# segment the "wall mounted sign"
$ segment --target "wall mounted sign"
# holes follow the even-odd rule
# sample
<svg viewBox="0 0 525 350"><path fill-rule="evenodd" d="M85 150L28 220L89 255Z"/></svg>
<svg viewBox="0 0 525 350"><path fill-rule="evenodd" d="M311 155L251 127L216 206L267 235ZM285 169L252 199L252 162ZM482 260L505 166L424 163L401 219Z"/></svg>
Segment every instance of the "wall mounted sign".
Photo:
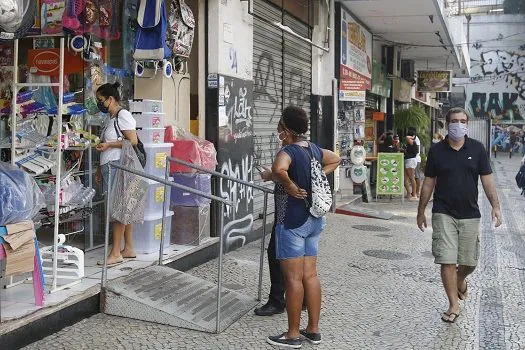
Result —
<svg viewBox="0 0 525 350"><path fill-rule="evenodd" d="M452 70L433 70L431 71L417 71L417 91L422 92L450 92L452 84L451 80L452 78Z"/></svg>
<svg viewBox="0 0 525 350"><path fill-rule="evenodd" d="M340 74L339 80L340 82L340 90L363 91L372 89L372 35L351 16L348 12L341 8L341 51Z"/></svg>

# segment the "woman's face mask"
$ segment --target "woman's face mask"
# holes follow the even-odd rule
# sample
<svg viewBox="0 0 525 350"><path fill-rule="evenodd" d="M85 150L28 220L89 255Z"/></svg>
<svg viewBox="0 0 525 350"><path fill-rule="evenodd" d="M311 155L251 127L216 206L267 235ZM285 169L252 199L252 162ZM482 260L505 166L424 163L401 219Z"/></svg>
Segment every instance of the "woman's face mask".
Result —
<svg viewBox="0 0 525 350"><path fill-rule="evenodd" d="M97 106L99 110L103 113L108 113L109 111L109 105L107 106L105 106L105 102L109 100L110 99L107 99L103 101L98 100L97 102Z"/></svg>

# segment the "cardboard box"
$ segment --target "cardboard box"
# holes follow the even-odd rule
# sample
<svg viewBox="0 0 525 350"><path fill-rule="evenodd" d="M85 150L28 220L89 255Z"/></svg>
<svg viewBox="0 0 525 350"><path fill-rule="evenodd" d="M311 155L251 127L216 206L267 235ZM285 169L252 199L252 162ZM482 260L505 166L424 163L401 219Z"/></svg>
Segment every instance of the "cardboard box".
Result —
<svg viewBox="0 0 525 350"><path fill-rule="evenodd" d="M202 241L210 236L210 205L205 206L195 207L173 206L170 209L175 213L172 217L171 234L171 244L188 245L198 246Z"/></svg>

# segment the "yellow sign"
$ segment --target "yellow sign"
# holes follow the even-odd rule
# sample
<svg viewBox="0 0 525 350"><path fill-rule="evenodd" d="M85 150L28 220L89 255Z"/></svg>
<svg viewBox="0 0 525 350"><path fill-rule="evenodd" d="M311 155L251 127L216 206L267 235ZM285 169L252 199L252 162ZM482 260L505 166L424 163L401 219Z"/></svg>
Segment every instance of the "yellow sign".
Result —
<svg viewBox="0 0 525 350"><path fill-rule="evenodd" d="M162 231L162 223L158 223L160 224L155 225L154 230L154 234L155 240L159 240L161 239Z"/></svg>
<svg viewBox="0 0 525 350"><path fill-rule="evenodd" d="M155 201L159 203L164 201L164 186L160 186L156 188L155 193Z"/></svg>
<svg viewBox="0 0 525 350"><path fill-rule="evenodd" d="M164 152L160 152L162 153L157 153L155 156L155 167L158 168L165 168L166 164L166 160L167 154Z"/></svg>

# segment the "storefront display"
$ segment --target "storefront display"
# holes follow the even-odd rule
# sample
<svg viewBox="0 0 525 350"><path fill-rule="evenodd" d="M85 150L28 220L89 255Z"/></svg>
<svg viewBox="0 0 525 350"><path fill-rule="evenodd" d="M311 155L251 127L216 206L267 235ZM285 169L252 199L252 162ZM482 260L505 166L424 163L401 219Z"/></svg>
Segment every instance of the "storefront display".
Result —
<svg viewBox="0 0 525 350"><path fill-rule="evenodd" d="M176 142L192 142L197 152L188 154L186 160L214 170L217 163L213 144L198 138L189 139L181 131L173 132L170 128L171 139L167 138L166 125L172 124L175 101L134 99L134 88L140 78L135 76L133 56L145 48L135 44L135 20L138 16L140 2L52 0L38 1L27 1L31 6L15 24L0 20L0 160L12 164L17 173L32 178L40 194L40 206L33 218L35 242L32 256L38 259L42 278L33 280L42 282L41 292L57 292L81 281L85 272L85 254L93 252L100 255L105 232L104 221L106 210L103 191L96 176L100 155L94 148L100 141L101 128L107 116L98 110L96 91L104 83L121 82L120 92L122 107L129 108L137 122L137 135L143 143L147 156L144 172L164 179L167 156L171 155ZM172 229L171 188L148 180L144 223L135 225L134 235L138 254L148 254L158 251L161 234L165 236L165 246L171 245ZM186 71L194 37L195 21L191 8L180 0L162 2L168 10L161 24L160 47L167 49L159 61L169 57L171 65L178 71ZM186 230L197 230L201 238L191 242L196 245L209 236L209 204L198 206L199 215L193 224L186 224ZM6 213L5 188L1 186L2 201L0 205L0 228L9 223L14 212ZM163 234L159 228L166 189L168 201L166 225ZM29 276L21 273L14 281L10 278L7 286L15 288L22 286ZM148 26L152 18L139 18L139 23ZM211 193L211 182L208 177L204 193ZM0 260L4 261L8 249L1 249ZM163 107L165 103L169 105L169 119ZM21 214L24 208L16 207L16 213ZM37 305L44 305L43 295ZM23 34L31 34L31 38L25 38ZM203 228L202 223L207 220L208 225ZM189 119L189 115L177 117ZM8 266L7 274L13 272ZM118 6L123 5L123 12Z"/></svg>

